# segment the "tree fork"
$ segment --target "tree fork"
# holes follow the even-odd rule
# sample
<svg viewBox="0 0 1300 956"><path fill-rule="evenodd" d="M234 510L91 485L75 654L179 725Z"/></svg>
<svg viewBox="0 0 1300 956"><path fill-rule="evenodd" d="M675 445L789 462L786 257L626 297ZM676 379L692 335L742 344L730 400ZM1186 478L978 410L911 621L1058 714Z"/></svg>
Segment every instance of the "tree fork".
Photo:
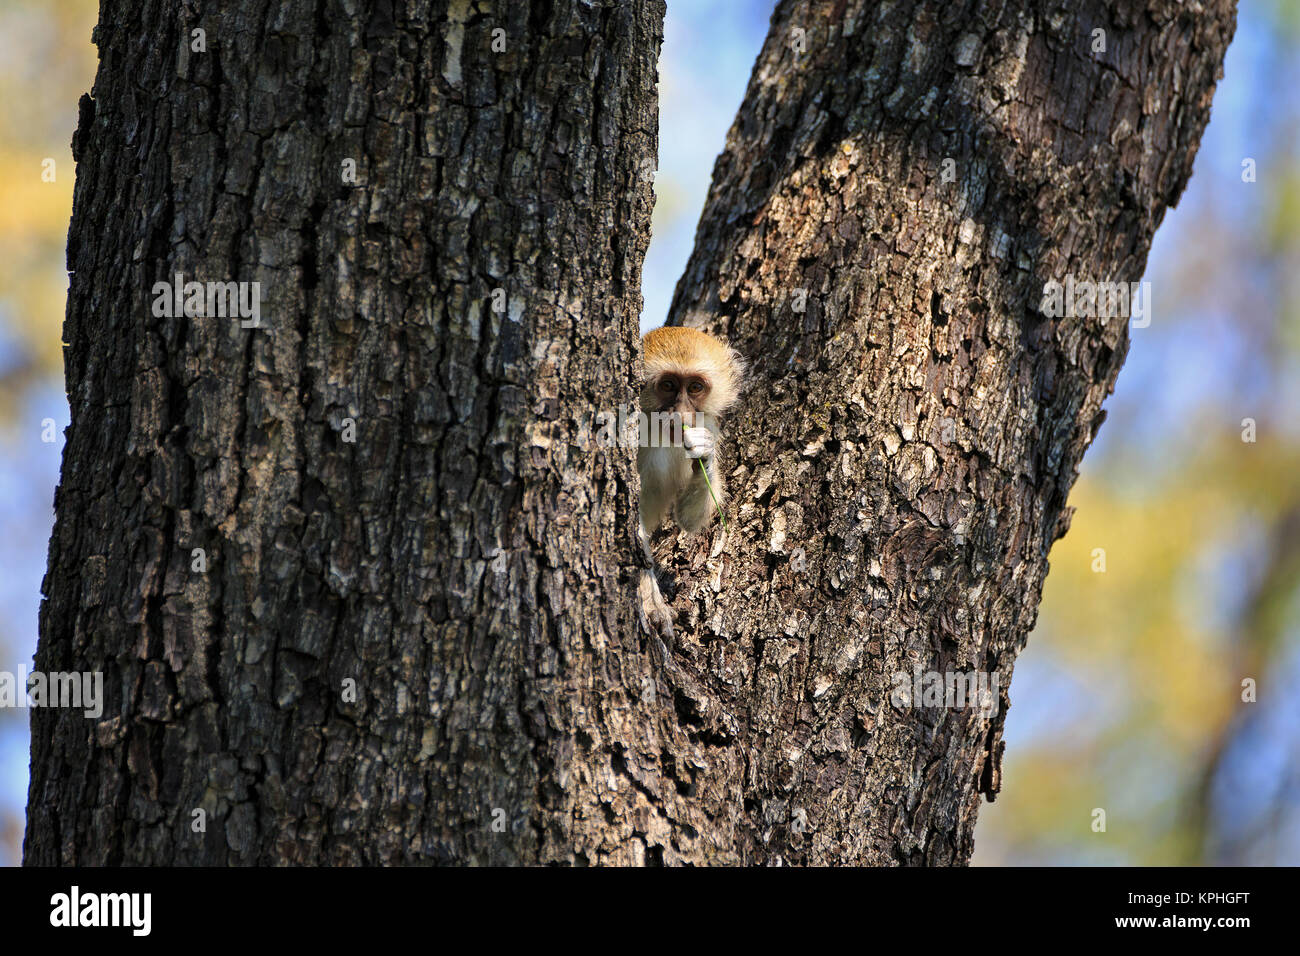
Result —
<svg viewBox="0 0 1300 956"><path fill-rule="evenodd" d="M640 265L649 236L661 2L321 3L166 5L107 3L97 33L102 65L75 138L78 174L69 244L67 387L72 408L42 606L37 668L105 673L105 715L36 710L25 861L38 864L553 863L965 863L981 791L995 793L1010 670L1033 622L1050 544L1069 525L1065 499L1128 344L1123 320L1049 318L1036 311L1046 280L1140 278L1154 227L1185 185L1235 17L1231 3L781 3L724 152L670 319L720 330L754 365L753 385L727 437L733 493L726 536L660 539L659 559L676 585L677 639L671 648L638 624L635 449L600 447L587 430L593 414L634 400ZM154 316L148 290L178 273L195 280L261 283L261 329L227 318ZM997 714L893 705L898 674L981 670L999 678Z"/></svg>

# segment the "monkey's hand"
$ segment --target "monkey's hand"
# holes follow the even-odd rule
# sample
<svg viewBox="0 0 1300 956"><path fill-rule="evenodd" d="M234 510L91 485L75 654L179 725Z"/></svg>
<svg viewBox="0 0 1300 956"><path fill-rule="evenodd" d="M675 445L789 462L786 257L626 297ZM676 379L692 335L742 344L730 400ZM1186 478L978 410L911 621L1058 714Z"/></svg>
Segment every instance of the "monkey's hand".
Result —
<svg viewBox="0 0 1300 956"><path fill-rule="evenodd" d="M685 427L683 431L683 443L685 451L685 457L689 459L706 459L712 457L715 451L715 439L713 433L706 427Z"/></svg>

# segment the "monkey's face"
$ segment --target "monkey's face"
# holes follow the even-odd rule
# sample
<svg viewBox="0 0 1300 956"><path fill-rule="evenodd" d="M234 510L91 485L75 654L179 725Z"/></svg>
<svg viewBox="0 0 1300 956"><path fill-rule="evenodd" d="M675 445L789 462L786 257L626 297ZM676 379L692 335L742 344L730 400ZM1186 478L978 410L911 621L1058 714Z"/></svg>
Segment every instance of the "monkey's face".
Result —
<svg viewBox="0 0 1300 956"><path fill-rule="evenodd" d="M678 412L684 415L708 411L709 397L712 390L709 380L703 375L691 373L682 374L664 373L648 383L642 394L642 409L648 412Z"/></svg>

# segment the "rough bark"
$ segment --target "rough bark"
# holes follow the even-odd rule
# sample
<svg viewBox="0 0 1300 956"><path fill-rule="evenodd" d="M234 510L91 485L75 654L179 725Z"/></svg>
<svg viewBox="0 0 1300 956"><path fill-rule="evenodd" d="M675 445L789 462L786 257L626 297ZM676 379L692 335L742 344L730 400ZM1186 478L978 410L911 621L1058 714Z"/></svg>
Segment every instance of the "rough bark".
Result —
<svg viewBox="0 0 1300 956"><path fill-rule="evenodd" d="M102 64L74 143L79 167L68 253L67 390L72 408L42 606L38 669L104 671L109 704L99 722L68 711L35 711L26 862L42 864L505 862L536 860L566 839L544 821L568 815L565 757L588 708L608 707L594 649L637 633L628 593L635 545L634 464L626 451L591 455L574 450L574 410L618 406L631 383L657 131L656 69L663 3L355 3L345 0L180 4L125 0L105 4L97 32ZM262 329L221 318L154 319L149 289L178 271L190 279L262 282ZM192 548L206 549L208 572L192 573ZM356 160L359 184L343 182L344 160ZM191 50L192 29L206 30L206 53ZM206 833L193 833L194 809L206 810Z"/></svg>
<svg viewBox="0 0 1300 956"><path fill-rule="evenodd" d="M1079 5L819 2L782 3L716 177L673 319L722 329L755 366L750 400L732 424L730 534L705 540L662 538L658 553L676 580L677 639L668 648L636 617L635 451L592 442L591 414L634 400L639 270L648 234L661 4L652 2L209 4L203 8L121 0L101 14L101 70L74 143L80 166L69 247L68 392L72 410L42 611L39 669L104 671L109 705L98 722L64 711L35 711L28 863L580 863L964 862L980 793L996 791L1001 716L891 708L895 670L982 668L1006 678L1033 620L1050 544L1066 528L1065 496L1127 346L1124 323L1046 319L1033 309L1048 277L1139 278L1153 229L1186 180L1233 20L1231 4ZM262 281L263 329L226 319L154 319L147 291L179 270L188 278ZM1089 55L1092 25L1107 29L1110 54ZM358 159L360 185L339 182L347 157ZM184 43L196 25L207 28L206 54ZM942 157L957 160L956 182L938 182ZM208 572L191 572L193 547L206 548ZM790 50L791 27L805 30L805 53Z"/></svg>
<svg viewBox="0 0 1300 956"><path fill-rule="evenodd" d="M1048 280L1138 281L1154 230L1186 185L1235 20L1234 3L897 0L870 2L781 2L715 174L693 254L673 302L672 321L720 331L756 364L750 399L732 427L739 465L732 474L732 531L721 550L660 541L660 560L675 562L681 659L710 691L698 705L702 734L724 719L736 727L745 772L729 772L707 748L698 785L746 808L740 858L795 863L948 864L968 861L981 793L992 799L1000 787L1003 722L1014 661L1034 623L1051 545L1070 525L1066 497L1128 348L1127 320L1051 317L1039 310ZM998 676L1000 707L989 717L972 708L901 707L890 701L894 675L983 671ZM1097 29L1104 31L1105 53L1094 50Z"/></svg>

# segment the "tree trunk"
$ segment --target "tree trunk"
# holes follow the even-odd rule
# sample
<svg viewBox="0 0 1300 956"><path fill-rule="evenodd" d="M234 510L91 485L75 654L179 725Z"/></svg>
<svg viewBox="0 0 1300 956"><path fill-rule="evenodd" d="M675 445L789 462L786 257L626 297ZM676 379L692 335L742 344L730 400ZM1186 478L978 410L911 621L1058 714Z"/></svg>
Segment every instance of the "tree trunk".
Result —
<svg viewBox="0 0 1300 956"><path fill-rule="evenodd" d="M97 33L103 63L75 141L79 171L69 249L67 388L72 407L42 610L38 670L103 671L107 706L97 723L73 711L36 711L25 860L39 864L521 862L566 855L573 802L565 782L578 728L609 705L599 651L637 640L629 556L636 555L633 457L621 450L593 457L574 449L576 412L624 401L632 379L657 130L656 71L663 3L418 4L311 2L207 4L202 15L136 1L106 4ZM154 318L150 288L179 272L189 279L261 282L261 329L230 318ZM206 52L191 49L196 28L206 30Z"/></svg>
<svg viewBox="0 0 1300 956"><path fill-rule="evenodd" d="M1236 17L1232 1L1141 3L913 0L781 3L715 174L691 259L674 298L671 321L719 331L755 364L751 396L733 425L732 531L721 551L659 545L660 560L675 562L683 661L708 681L700 732L711 733L719 714L738 727L744 774L709 772L699 789L728 794L746 807L742 859L793 863L952 864L969 860L981 792L992 800L1000 786L1003 725L1013 664L1034 624L1051 544L1069 529L1068 494L1128 348L1128 322L1122 317L1051 317L1041 307L1048 282L1140 280L1154 230L1186 184ZM986 675L997 708L917 706L917 675Z"/></svg>
<svg viewBox="0 0 1300 956"><path fill-rule="evenodd" d="M1006 681L1035 615L1048 549L1069 523L1064 500L1128 344L1123 320L1045 317L1037 309L1047 279L1139 279L1153 230L1185 184L1234 19L1230 2L1141 5L907 2L782 2L716 176L672 320L720 329L754 364L750 393L728 432L729 532L659 540L658 557L675 583L676 639L667 647L638 619L635 450L592 441L592 414L633 401L640 266L648 237L661 2L280 3L167 8L126 0L106 8L97 34L103 63L73 144L79 167L69 251L67 386L72 409L44 592L37 670L103 672L104 714L35 709L27 863L964 863L980 793L996 793ZM153 286L180 273L188 280L261 283L260 328L230 317L155 315ZM893 683L914 669L988 671L1000 679L998 713L898 706Z"/></svg>

